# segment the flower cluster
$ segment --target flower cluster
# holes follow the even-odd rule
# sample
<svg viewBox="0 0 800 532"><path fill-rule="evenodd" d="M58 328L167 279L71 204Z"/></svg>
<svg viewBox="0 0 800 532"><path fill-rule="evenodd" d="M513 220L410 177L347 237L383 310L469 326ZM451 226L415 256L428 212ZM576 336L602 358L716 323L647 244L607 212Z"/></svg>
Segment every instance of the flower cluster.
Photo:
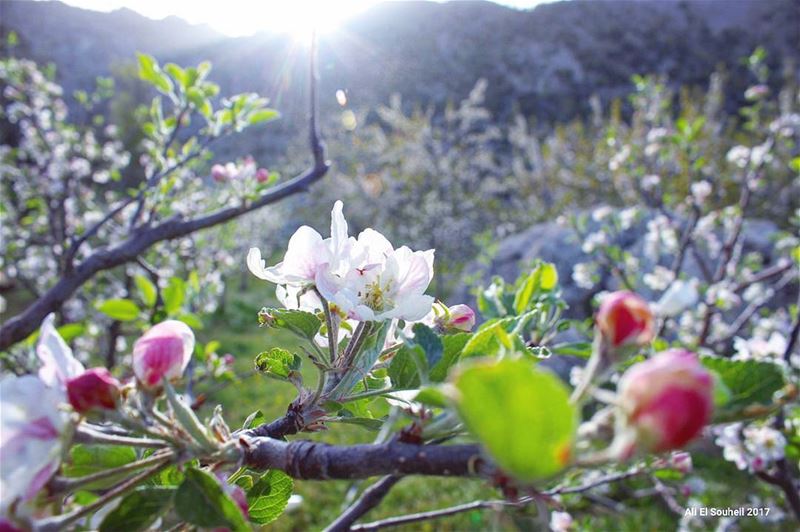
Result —
<svg viewBox="0 0 800 532"><path fill-rule="evenodd" d="M396 249L383 235L372 229L363 230L356 238L348 235L348 226L343 214L343 204L337 200L331 215L331 236L325 239L315 230L307 226L300 227L291 238L283 262L267 268L258 248L250 248L247 259L248 268L256 277L280 285L279 297L284 301L291 300L290 293L298 300L302 299L313 308L320 303L319 295L337 306L348 318L360 321L381 321L392 319L411 321L421 320L431 311L434 298L424 294L433 277L434 250L414 251L404 246ZM316 292L317 297L300 295Z"/></svg>
<svg viewBox="0 0 800 532"><path fill-rule="evenodd" d="M32 510L27 506L59 468L64 451L69 445L73 430L84 416L101 415L103 411L117 410L123 397L128 395L134 386L148 394L158 393L157 388L166 381L180 378L194 350L194 336L190 328L181 322L169 321L155 325L136 342L133 353L133 364L136 384L122 384L105 368L85 369L54 327L55 316L51 314L44 320L36 347L40 368L37 375L4 375L0 384L0 455L2 459L0 470L0 515L5 516L12 512L18 517Z"/></svg>

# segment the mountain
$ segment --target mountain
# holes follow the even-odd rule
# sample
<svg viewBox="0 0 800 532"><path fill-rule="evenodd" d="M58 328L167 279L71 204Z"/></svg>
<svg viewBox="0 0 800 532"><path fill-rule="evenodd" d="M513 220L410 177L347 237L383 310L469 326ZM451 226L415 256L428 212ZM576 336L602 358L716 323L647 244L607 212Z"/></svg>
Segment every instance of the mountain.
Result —
<svg viewBox="0 0 800 532"><path fill-rule="evenodd" d="M740 60L760 44L766 48L777 76L786 59L800 65L800 1L791 0L573 0L541 5L531 10L518 10L483 1L439 3L416 1L379 3L345 23L336 33L322 37L320 45L321 94L324 106L335 107L334 91L346 88L350 103L369 106L386 102L392 93L400 92L406 101L440 104L463 97L480 77L489 80L488 104L501 115L516 106L547 120L561 120L585 111L588 95L597 94L606 100L631 91L630 76L637 73L665 74L674 84L705 85L710 72L722 64L734 71L741 68ZM227 91L255 90L267 95L289 118L305 113L306 51L285 35L263 33L244 38L226 38L203 26L195 26L173 17L156 22L127 9L104 13L83 10L54 1L0 0L0 32L17 31L22 54L58 64L60 80L68 90L86 86L95 75L108 74L113 64L132 59L135 51L149 52L161 59L186 63L209 58L215 66L212 76ZM739 93L747 79L735 75L731 94Z"/></svg>

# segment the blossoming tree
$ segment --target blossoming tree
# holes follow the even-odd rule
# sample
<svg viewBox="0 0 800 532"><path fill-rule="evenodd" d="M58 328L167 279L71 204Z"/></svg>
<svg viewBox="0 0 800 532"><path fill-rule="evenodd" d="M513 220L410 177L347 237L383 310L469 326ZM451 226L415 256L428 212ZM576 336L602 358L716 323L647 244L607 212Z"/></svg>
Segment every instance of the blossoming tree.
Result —
<svg viewBox="0 0 800 532"><path fill-rule="evenodd" d="M2 509L5 529L59 530L72 527L96 527L102 530L165 528L181 525L242 530L277 519L289 502L293 479L354 479L382 476L331 524L328 530L360 530L421 521L477 508L506 507L510 512L536 507L535 519L560 531L571 527L564 500L602 486L641 477L651 482L656 492L676 505L665 470L679 476L691 470L691 458L684 450L717 423L781 415L789 424L774 429L777 438L797 438L791 411L784 410L797 394L786 371L769 362L738 362L669 346L655 335L661 324L646 301L630 291L608 294L597 313L592 344L552 341L564 324L557 273L551 264L540 263L513 286L497 281L478 298L485 320L475 331L475 314L466 306L449 307L424 294L432 279L434 252L396 247L373 228L351 237L340 203L334 204L328 238L306 225L295 232L282 261L269 267L254 247L247 256L248 269L258 278L275 285L282 308L264 308L257 317L263 328L288 330L301 341L297 352L277 347L256 356L255 368L271 377L293 383L298 393L283 417L269 422L256 412L239 429L231 428L217 407L210 418L201 421L181 392L182 376L194 352L195 336L187 325L173 319L156 324L136 341L132 351L132 378L119 381L102 368L85 369L54 328L52 315L45 320L35 349L40 365L37 375L5 375L0 386L2 414ZM499 488L504 498L360 525L355 523L407 475L473 476ZM326 429L343 421L381 429L374 444L342 446L288 436ZM548 369L546 359L570 354L590 357L573 389ZM779 460L760 471L784 488L786 505L800 511L790 466ZM309 363L319 372L315 383L306 383L298 369ZM378 402L391 407L387 416L371 415Z"/></svg>

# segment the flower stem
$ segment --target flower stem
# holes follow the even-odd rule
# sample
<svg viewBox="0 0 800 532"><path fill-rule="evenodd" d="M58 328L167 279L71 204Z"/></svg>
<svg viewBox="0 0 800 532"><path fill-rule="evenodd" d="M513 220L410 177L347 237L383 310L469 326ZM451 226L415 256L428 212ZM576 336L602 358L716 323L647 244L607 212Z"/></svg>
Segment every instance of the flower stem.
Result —
<svg viewBox="0 0 800 532"><path fill-rule="evenodd" d="M337 358L338 328L332 315L329 302L327 300L315 286L314 290L322 303L323 310L327 329L330 362L334 364Z"/></svg>
<svg viewBox="0 0 800 532"><path fill-rule="evenodd" d="M168 446L168 442L161 440L142 438L134 438L116 435L104 434L83 428L76 431L75 437L75 441L81 443L99 443L113 445L122 445L149 448L163 448Z"/></svg>
<svg viewBox="0 0 800 532"><path fill-rule="evenodd" d="M76 489L89 484L159 463L166 459L170 458L175 455L171 450L164 453L156 454L147 458L117 467L81 477L74 478L56 477L51 483L52 489L56 492L74 491Z"/></svg>
<svg viewBox="0 0 800 532"><path fill-rule="evenodd" d="M142 482L161 471L170 465L170 456L161 457L161 463L130 478L105 493L99 498L90 504L77 509L70 513L58 516L48 518L37 523L36 530L43 532L54 532L67 529L69 525L75 522L85 516L101 508L107 504L112 500L134 489Z"/></svg>

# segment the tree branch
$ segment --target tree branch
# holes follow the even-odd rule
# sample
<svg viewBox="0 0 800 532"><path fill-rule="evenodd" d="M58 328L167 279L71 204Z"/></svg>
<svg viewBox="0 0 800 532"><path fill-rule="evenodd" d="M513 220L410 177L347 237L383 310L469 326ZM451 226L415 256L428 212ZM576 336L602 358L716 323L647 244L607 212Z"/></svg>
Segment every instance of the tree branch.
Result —
<svg viewBox="0 0 800 532"><path fill-rule="evenodd" d="M478 445L415 445L395 441L381 444L366 444L347 446L338 446L306 440L298 440L290 442L261 437L252 438L242 435L239 441L244 452L242 464L257 470L280 469L294 478L319 480L364 478L381 475L475 476L486 464Z"/></svg>
<svg viewBox="0 0 800 532"><path fill-rule="evenodd" d="M325 529L324 532L345 532L351 529L351 525L357 520L380 503L392 488L403 477L395 475L386 475L378 481L370 486L362 493L361 497L350 506Z"/></svg>
<svg viewBox="0 0 800 532"><path fill-rule="evenodd" d="M21 313L6 321L0 329L0 351L6 350L15 343L25 338L38 328L45 316L58 309L83 285L98 273L135 260L143 252L158 242L179 238L197 231L225 223L242 215L306 190L328 172L329 164L325 158L325 149L319 134L316 117L316 61L314 47L311 56L310 148L314 157L313 165L304 172L285 182L272 187L252 203L222 209L206 215L186 220L177 215L156 226L143 226L134 231L128 239L116 246L100 248L61 279Z"/></svg>

